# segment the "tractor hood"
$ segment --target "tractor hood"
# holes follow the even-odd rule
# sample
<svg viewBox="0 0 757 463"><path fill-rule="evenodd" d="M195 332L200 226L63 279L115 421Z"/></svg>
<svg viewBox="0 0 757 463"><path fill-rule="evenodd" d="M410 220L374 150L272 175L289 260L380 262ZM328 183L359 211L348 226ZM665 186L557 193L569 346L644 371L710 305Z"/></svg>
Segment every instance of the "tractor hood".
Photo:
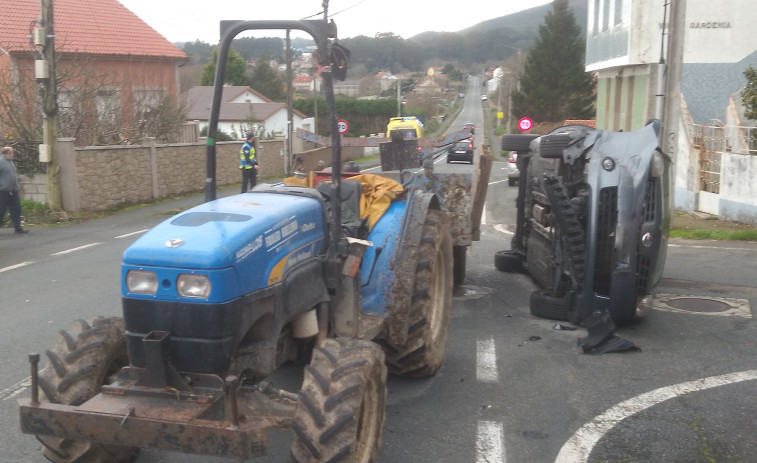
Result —
<svg viewBox="0 0 757 463"><path fill-rule="evenodd" d="M323 239L324 233L324 216L320 202L314 198L285 194L263 193L252 192L224 198L202 204L186 211L160 224L141 237L124 252L123 265L159 267L205 270L244 266L246 262L256 262L258 267L276 263L298 249Z"/></svg>

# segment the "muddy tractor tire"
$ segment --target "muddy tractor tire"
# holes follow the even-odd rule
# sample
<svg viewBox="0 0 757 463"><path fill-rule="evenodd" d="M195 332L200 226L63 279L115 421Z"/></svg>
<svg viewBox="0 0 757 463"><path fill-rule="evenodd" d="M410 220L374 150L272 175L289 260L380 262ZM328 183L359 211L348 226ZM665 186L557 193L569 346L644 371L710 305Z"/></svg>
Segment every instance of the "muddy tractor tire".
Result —
<svg viewBox="0 0 757 463"><path fill-rule="evenodd" d="M384 343L389 372L396 375L415 377L425 377L435 375L441 367L445 356L449 327L452 297L453 275L453 263L451 238L445 213L435 210L429 210L426 218L416 267L410 312L408 337L405 345L398 348Z"/></svg>
<svg viewBox="0 0 757 463"><path fill-rule="evenodd" d="M467 246L453 246L453 283L456 285L461 285L464 281L466 273L466 260Z"/></svg>
<svg viewBox="0 0 757 463"><path fill-rule="evenodd" d="M323 344L314 348L311 363L306 367L302 387L299 393L300 403L292 424L294 435L291 450L292 458L299 463L373 463L377 458L385 416L386 384L387 373L382 349L376 344L365 340L340 338L324 340Z"/></svg>
<svg viewBox="0 0 757 463"><path fill-rule="evenodd" d="M40 372L39 387L43 393L42 400L64 405L80 405L99 393L101 387L109 382L109 377L128 364L128 358L123 319L114 317L97 317L88 321L76 320L68 331L62 330L56 346L45 353L49 364ZM53 463L122 463L130 461L139 449L134 447L106 445L47 436L37 435L37 439L43 444L43 456Z"/></svg>

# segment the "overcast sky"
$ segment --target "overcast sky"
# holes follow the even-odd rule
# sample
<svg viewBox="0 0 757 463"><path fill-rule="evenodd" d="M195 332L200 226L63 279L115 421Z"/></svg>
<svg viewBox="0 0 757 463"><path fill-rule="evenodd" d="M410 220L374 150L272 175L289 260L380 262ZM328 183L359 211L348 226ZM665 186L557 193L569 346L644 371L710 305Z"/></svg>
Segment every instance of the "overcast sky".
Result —
<svg viewBox="0 0 757 463"><path fill-rule="evenodd" d="M552 2L549 0L406 0L329 0L328 5L329 17L337 23L339 39L363 35L372 37L379 32L391 32L406 38L427 31L459 31L481 22ZM224 20L294 20L323 18L322 0L148 0L118 0L125 6L171 42L181 42L199 40L214 44L219 41L219 21ZM274 31L247 34L238 36L284 36ZM310 37L303 33L293 33L293 36Z"/></svg>

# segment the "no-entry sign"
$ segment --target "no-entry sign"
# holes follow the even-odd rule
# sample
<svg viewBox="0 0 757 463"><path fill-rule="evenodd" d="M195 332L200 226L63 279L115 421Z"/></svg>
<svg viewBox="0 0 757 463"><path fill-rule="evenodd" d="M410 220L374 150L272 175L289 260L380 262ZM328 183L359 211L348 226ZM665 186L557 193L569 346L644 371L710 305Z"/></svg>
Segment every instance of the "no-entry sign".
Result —
<svg viewBox="0 0 757 463"><path fill-rule="evenodd" d="M522 117L518 122L518 126L521 131L526 131L530 130L533 126L533 122L530 118L526 117Z"/></svg>

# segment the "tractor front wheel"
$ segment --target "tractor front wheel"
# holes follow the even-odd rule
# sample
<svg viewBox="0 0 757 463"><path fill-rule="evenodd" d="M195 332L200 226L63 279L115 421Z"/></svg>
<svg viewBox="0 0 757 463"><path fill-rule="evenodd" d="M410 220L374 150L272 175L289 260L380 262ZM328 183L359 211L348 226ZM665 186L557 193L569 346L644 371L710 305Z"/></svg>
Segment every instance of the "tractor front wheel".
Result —
<svg viewBox="0 0 757 463"><path fill-rule="evenodd" d="M46 352L49 364L40 372L39 386L47 400L52 403L77 406L98 394L102 386L108 383L109 377L128 364L128 358L123 319L113 317L97 317L89 321L77 320L69 331L61 330L59 340L54 348ZM129 461L137 452L139 448L98 444L88 442L38 435L37 439L43 444L43 455L52 463L121 463Z"/></svg>
<svg viewBox="0 0 757 463"><path fill-rule="evenodd" d="M387 374L383 352L377 344L365 340L340 338L325 340L321 345L314 348L311 363L306 367L302 387L299 394L300 402L292 424L294 434L291 453L297 463L373 463L377 458L385 415L386 383Z"/></svg>

